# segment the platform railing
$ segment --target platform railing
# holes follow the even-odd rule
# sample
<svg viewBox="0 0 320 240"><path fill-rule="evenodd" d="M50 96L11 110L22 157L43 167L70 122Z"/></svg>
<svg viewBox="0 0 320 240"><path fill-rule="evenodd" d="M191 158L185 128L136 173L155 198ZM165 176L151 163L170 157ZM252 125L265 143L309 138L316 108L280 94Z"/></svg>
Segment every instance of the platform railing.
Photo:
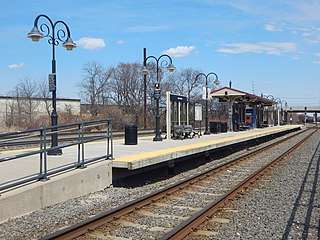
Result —
<svg viewBox="0 0 320 240"><path fill-rule="evenodd" d="M24 176L17 174L13 174L17 177L0 182L0 191L1 191L20 186L31 182L40 180L44 181L49 180L49 176L52 175L61 173L71 169L85 168L88 164L96 161L113 159L113 146L112 123L112 119L108 119L96 120L46 127L0 134L0 147L1 149L0 168L6 169L10 172L16 173L24 170L22 169L14 169L12 164L6 165L7 162L13 163L13 161L26 161L25 164L35 164L38 162L39 166L38 170L31 174ZM54 164L55 166L49 169L48 165L49 161L53 162L58 160L63 156L50 156L47 152L59 150L64 151L62 150L69 147L75 147L76 157L71 159L69 163L65 164ZM98 156L90 157L86 157L85 144L99 141L106 141L105 154ZM23 150L22 148L17 151L3 151L3 148L11 142L19 141L33 142L36 143L35 148ZM68 142L58 142L58 146L50 147L51 143L51 136L56 133L63 133L66 132L73 132L76 136L73 140L69 139ZM95 129L104 130L106 134L86 138L85 134L95 130ZM33 157L38 157L38 161L35 161Z"/></svg>

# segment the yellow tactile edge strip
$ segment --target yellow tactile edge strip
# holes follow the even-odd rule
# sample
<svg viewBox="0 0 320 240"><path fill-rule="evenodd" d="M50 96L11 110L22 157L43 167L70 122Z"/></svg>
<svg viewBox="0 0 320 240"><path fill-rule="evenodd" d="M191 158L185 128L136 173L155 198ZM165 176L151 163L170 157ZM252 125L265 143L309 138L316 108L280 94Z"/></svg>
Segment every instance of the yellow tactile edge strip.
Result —
<svg viewBox="0 0 320 240"><path fill-rule="evenodd" d="M234 140L248 138L246 137L259 136L268 133L276 132L280 129L270 129L259 132L253 132L246 134L235 136L219 139L217 139L205 142L198 143L182 146L170 148L159 150L143 153L124 157L120 157L113 160L113 162L131 162L158 156L165 154L169 154L175 152L188 150L211 145L223 142L228 142ZM290 127L286 127L280 130L287 130L295 127L291 126Z"/></svg>

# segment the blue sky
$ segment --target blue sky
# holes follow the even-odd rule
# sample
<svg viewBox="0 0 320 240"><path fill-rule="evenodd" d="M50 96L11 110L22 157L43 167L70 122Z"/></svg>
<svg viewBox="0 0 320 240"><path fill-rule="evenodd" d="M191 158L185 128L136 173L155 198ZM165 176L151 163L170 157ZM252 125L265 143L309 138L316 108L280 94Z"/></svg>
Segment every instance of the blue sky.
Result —
<svg viewBox="0 0 320 240"><path fill-rule="evenodd" d="M206 73L213 71L218 74L222 86L226 86L231 79L232 87L259 95L263 93L286 100L289 106L305 105L320 107L320 0L225 0L120 0L36 1L32 0L24 1L13 0L9 1L0 0L1 5L0 12L0 77L1 85L0 94L5 95L17 85L20 80L28 77L36 81L46 79L51 70L51 47L44 38L36 44L25 36L31 31L35 17L40 14L47 14L53 21L64 20L70 28L72 39L79 45L72 51L67 51L59 45L56 49L57 71L57 93L59 97L78 98L78 86L82 79L82 68L85 63L96 61L106 66L114 66L121 62L142 62L143 48L147 47L147 54L157 56L166 53L172 56L175 67L181 69L192 67Z"/></svg>

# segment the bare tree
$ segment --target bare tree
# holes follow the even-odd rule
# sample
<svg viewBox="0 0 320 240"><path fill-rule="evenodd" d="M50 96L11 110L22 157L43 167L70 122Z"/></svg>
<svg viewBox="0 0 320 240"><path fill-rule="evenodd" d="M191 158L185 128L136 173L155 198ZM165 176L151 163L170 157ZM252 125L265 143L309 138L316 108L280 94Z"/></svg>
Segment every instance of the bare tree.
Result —
<svg viewBox="0 0 320 240"><path fill-rule="evenodd" d="M84 65L83 70L84 75L83 80L80 84L80 95L83 101L91 105L90 112L91 114L96 116L99 111L98 105L103 104L106 98L107 89L106 88L109 79L111 75L111 69L106 70L102 65L96 62L91 62Z"/></svg>
<svg viewBox="0 0 320 240"><path fill-rule="evenodd" d="M27 117L28 121L28 127L33 127L35 112L38 105L37 100L36 102L36 97L38 93L38 88L36 83L29 78L27 77L21 81L18 85L18 90L24 101L22 101L22 110L23 114Z"/></svg>
<svg viewBox="0 0 320 240"><path fill-rule="evenodd" d="M38 93L40 98L42 98L45 105L45 108L49 118L48 119L50 122L51 108L52 104L50 100L50 94L49 89L48 82L45 78L44 80L40 81L39 86L39 93Z"/></svg>
<svg viewBox="0 0 320 240"><path fill-rule="evenodd" d="M113 73L111 79L110 84L108 85L110 92L109 96L110 100L119 106L122 106L125 114L135 115L136 121L138 123L140 119L143 103L143 81L141 71L141 65L138 63L121 63L113 69Z"/></svg>
<svg viewBox="0 0 320 240"><path fill-rule="evenodd" d="M204 86L201 78L196 78L196 77L200 70L196 70L191 68L186 68L188 69L182 69L179 71L175 72L173 76L175 78L170 78L174 80L173 81L171 80L168 85L169 85L173 92L183 95L186 95L189 99L193 96L199 95L200 93L200 89Z"/></svg>
<svg viewBox="0 0 320 240"><path fill-rule="evenodd" d="M36 99L38 92L37 84L29 78L27 77L19 81L19 83L10 94L13 98L7 102L6 120L7 126L12 126L12 125L26 128L30 128L34 127L37 119L37 108L39 104Z"/></svg>

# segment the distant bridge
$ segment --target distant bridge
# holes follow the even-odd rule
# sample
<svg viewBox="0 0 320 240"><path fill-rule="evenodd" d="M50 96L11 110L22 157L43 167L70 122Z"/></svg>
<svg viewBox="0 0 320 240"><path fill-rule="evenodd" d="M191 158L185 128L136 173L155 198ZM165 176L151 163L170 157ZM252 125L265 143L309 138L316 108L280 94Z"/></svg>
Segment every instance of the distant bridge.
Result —
<svg viewBox="0 0 320 240"><path fill-rule="evenodd" d="M320 113L320 107L291 107L287 109L286 108L287 112L302 113Z"/></svg>

